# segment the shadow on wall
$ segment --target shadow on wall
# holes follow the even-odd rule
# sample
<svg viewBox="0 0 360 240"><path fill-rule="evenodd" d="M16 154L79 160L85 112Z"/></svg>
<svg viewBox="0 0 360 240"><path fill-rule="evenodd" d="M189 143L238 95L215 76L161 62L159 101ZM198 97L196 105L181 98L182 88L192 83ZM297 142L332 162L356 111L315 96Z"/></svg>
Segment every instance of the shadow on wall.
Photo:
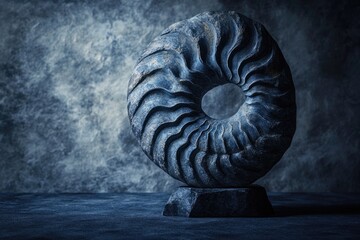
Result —
<svg viewBox="0 0 360 240"><path fill-rule="evenodd" d="M131 132L127 116L126 101L127 84L137 58L149 42L170 24L207 10L235 10L263 23L278 42L290 66L297 91L298 117L298 127L292 146L270 173L258 182L271 191L360 191L360 161L358 153L360 136L359 101L355 96L360 86L355 76L360 76L358 63L359 55L359 27L355 12L360 9L355 2L318 1L313 3L278 1L271 2L253 1L241 1L235 4L231 1L204 1L191 2L155 1L133 1L129 2L109 1L74 3L70 2L58 3L54 1L32 2L2 2L0 10L0 104L0 192L111 192L134 191L171 191L180 184L159 169L144 155Z"/></svg>

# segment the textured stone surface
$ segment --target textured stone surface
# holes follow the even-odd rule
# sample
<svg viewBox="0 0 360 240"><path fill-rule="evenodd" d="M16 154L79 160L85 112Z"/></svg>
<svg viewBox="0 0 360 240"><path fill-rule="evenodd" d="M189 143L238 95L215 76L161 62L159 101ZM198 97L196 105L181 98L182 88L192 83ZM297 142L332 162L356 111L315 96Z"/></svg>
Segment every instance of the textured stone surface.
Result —
<svg viewBox="0 0 360 240"><path fill-rule="evenodd" d="M162 191L173 192L179 183L146 158L131 130L126 109L127 84L137 60L148 43L172 23L189 18L201 12L215 10L236 11L264 24L279 45L291 69L296 91L297 113L297 129L291 146L277 165L264 177L256 182L271 191L360 191L360 106L358 97L360 84L359 5L357 1L321 0L314 1L286 0L265 1L196 0L187 1L167 0L155 1L133 0L69 1L39 0L35 1L23 0L12 1L0 0L0 192L81 192Z"/></svg>
<svg viewBox="0 0 360 240"><path fill-rule="evenodd" d="M131 126L144 151L153 162L173 177L191 186L204 187L227 187L246 186L266 174L280 159L290 145L296 126L296 115L295 92L289 67L276 43L262 25L236 12L205 12L183 21L173 24L152 41L139 59L129 83L128 96L128 109ZM223 119L215 119L207 115L201 107L202 98L210 89L230 82L240 88L245 96L245 101L234 115Z"/></svg>
<svg viewBox="0 0 360 240"><path fill-rule="evenodd" d="M289 239L360 239L360 194L302 193L269 193L269 198L272 202L275 213L275 217L243 218L198 218L164 217L161 213L169 195L164 193L136 194L124 193L120 194L0 194L0 240L27 239L136 239L168 240L173 239L217 239L272 239L276 240Z"/></svg>
<svg viewBox="0 0 360 240"><path fill-rule="evenodd" d="M268 199L265 188L258 186L252 186L247 188L202 188L180 187L170 197L164 208L163 215L166 216L202 217L249 217L270 216L274 214L271 204Z"/></svg>

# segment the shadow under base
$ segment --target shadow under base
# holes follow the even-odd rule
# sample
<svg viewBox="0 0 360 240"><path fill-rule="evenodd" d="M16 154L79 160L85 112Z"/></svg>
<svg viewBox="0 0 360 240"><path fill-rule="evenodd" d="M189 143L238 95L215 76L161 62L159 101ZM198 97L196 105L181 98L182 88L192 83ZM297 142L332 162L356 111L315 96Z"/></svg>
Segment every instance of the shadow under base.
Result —
<svg viewBox="0 0 360 240"><path fill-rule="evenodd" d="M253 217L270 216L274 214L272 206L267 196L266 191L263 187L255 185L243 188L205 188L183 187L179 187L170 197L164 208L163 213L164 216L203 217Z"/></svg>

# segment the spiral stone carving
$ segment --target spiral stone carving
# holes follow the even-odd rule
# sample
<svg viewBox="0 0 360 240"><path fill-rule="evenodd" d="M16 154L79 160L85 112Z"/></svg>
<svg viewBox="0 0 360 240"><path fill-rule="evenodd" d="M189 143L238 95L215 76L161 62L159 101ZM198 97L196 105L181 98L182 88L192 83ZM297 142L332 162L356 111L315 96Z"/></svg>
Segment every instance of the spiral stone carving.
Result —
<svg viewBox="0 0 360 240"><path fill-rule="evenodd" d="M152 161L171 176L191 186L200 187L240 187L250 184L267 173L281 158L289 146L296 128L296 112L295 93L290 70L277 44L262 25L244 16L234 12L206 12L189 19L173 24L152 41L139 59L129 83L128 94L128 112L132 129L143 150ZM236 114L225 119L214 119L206 115L201 107L201 99L211 88L231 82L240 87L245 95L245 101Z"/></svg>

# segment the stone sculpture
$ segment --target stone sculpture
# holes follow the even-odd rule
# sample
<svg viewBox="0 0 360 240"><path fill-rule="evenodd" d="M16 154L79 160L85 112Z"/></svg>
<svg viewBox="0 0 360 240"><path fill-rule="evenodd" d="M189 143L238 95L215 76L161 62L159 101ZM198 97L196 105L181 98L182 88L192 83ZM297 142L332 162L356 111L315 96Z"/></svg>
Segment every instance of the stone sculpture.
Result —
<svg viewBox="0 0 360 240"><path fill-rule="evenodd" d="M189 19L173 24L152 41L139 59L130 81L128 91L128 111L132 129L143 150L152 161L170 175L192 187L245 187L264 175L277 163L290 145L296 126L296 113L295 92L290 70L277 44L262 25L244 16L234 12L206 12ZM227 83L232 83L241 88L245 96L245 101L236 114L228 118L219 120L207 116L201 108L202 97L213 88Z"/></svg>

